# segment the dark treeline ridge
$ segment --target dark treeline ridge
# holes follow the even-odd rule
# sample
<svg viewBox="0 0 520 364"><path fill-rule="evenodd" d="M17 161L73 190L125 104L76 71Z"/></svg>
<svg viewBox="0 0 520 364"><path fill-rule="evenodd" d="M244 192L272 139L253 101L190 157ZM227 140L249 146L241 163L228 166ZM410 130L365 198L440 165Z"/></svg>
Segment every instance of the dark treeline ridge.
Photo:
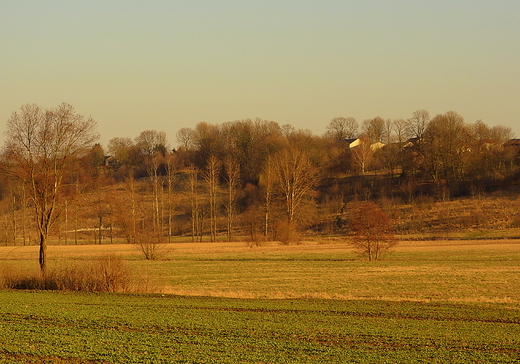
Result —
<svg viewBox="0 0 520 364"><path fill-rule="evenodd" d="M168 242L179 235L193 241L243 240L259 243L265 240L297 241L307 235L326 234L342 234L347 233L351 202L372 200L392 216L391 208L409 208L423 201L436 202L470 197L479 198L500 190L518 194L520 175L520 144L509 128L501 126L490 127L481 121L467 124L457 112L447 112L431 118L426 110L418 110L408 119L389 120L378 117L358 123L354 118L339 117L331 120L324 135L317 136L308 131L260 119L238 120L217 125L201 122L193 128L182 128L176 135L177 146L172 148L163 131L145 130L135 138L112 138L105 149L98 143L74 155L74 160L64 166L63 185L56 197L49 234L61 243L76 244L93 240L99 243L124 240L130 243ZM31 185L13 177L13 173L4 173L0 184L2 223L0 243L23 245L38 242L37 205L30 192ZM12 157L4 147L3 164L13 168ZM400 227L402 232L413 231L411 223Z"/></svg>

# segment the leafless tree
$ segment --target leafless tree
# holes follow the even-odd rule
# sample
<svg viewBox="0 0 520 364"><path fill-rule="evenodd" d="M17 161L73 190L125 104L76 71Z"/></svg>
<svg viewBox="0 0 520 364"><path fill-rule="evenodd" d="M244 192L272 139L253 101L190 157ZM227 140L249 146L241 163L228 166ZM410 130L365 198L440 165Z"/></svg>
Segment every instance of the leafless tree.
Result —
<svg viewBox="0 0 520 364"><path fill-rule="evenodd" d="M154 130L147 130L142 132L141 132L139 136L135 138L135 143L140 150L143 156L148 157L152 157L158 152L164 155L167 153L168 145L165 132L161 131L161 132Z"/></svg>
<svg viewBox="0 0 520 364"><path fill-rule="evenodd" d="M430 120L430 116L428 111L424 110L416 110L410 119L408 119L410 133L411 133L412 137L417 138L422 138L424 134L428 127Z"/></svg>
<svg viewBox="0 0 520 364"><path fill-rule="evenodd" d="M389 250L397 244L393 232L391 224L387 215L375 204L371 202L361 202L354 210L354 214L350 226L353 234L351 244L363 254L367 256L368 260L376 260L380 259L382 253Z"/></svg>
<svg viewBox="0 0 520 364"><path fill-rule="evenodd" d="M262 186L264 198L264 236L267 241L269 236L271 216L271 211L273 199L274 189L275 173L273 161L273 157L269 154L265 162L262 173L260 176L260 185Z"/></svg>
<svg viewBox="0 0 520 364"><path fill-rule="evenodd" d="M215 156L211 156L208 161L207 167L205 172L203 176L207 186L208 192L209 207L210 221L210 237L212 242L216 241L217 229L218 208L219 186L219 179L220 171L222 164Z"/></svg>
<svg viewBox="0 0 520 364"><path fill-rule="evenodd" d="M131 138L117 137L111 139L108 144L108 150L111 155L117 159L119 163L124 164L128 164L130 160L130 151L134 144Z"/></svg>
<svg viewBox="0 0 520 364"><path fill-rule="evenodd" d="M274 161L274 166L277 177L277 186L282 195L285 206L285 213L287 218L288 242L292 241L292 232L298 228L298 223L303 216L304 208L308 202L314 201L316 194L315 189L318 183L318 179L315 167L312 164L306 153L299 149L292 147L284 150L277 154Z"/></svg>
<svg viewBox="0 0 520 364"><path fill-rule="evenodd" d="M346 118L344 117L336 117L331 120L327 127L327 134L331 136L334 140L341 140L355 138L358 133L358 124L355 118L351 117Z"/></svg>
<svg viewBox="0 0 520 364"><path fill-rule="evenodd" d="M174 207L173 198L174 194L173 191L179 169L178 161L175 154L170 154L165 157L166 179L168 214L168 239L169 243L173 234L173 217Z"/></svg>
<svg viewBox="0 0 520 364"><path fill-rule="evenodd" d="M406 120L402 119L396 119L394 120L393 121L393 129L395 133L396 142L398 143L399 148L403 148L405 141L409 138L410 134L410 131L409 124Z"/></svg>
<svg viewBox="0 0 520 364"><path fill-rule="evenodd" d="M503 125L499 125L492 127L490 131L490 139L491 139L501 144L503 144L514 137L514 133L510 127L502 126Z"/></svg>
<svg viewBox="0 0 520 364"><path fill-rule="evenodd" d="M232 241L232 237L233 225L236 212L236 206L238 195L238 189L240 185L240 170L238 162L234 158L229 157L224 160L225 179L227 183L227 200L225 206L227 213L227 225L228 241Z"/></svg>
<svg viewBox="0 0 520 364"><path fill-rule="evenodd" d="M8 121L6 133L7 137L3 152L4 157L8 171L23 183L35 209L40 243L39 261L41 272L45 275L47 242L50 229L62 209L61 200L64 187L72 170L75 159L87 153L99 136L95 131L96 124L93 119L77 114L71 105L64 103L55 108L45 110L34 104L29 104L22 106L20 112L14 112Z"/></svg>
<svg viewBox="0 0 520 364"><path fill-rule="evenodd" d="M188 181L190 194L191 219L192 241L194 242L198 239L202 240L202 212L200 199L199 192L199 171L194 165L190 165L192 166L187 167L185 171L188 177Z"/></svg>
<svg viewBox="0 0 520 364"><path fill-rule="evenodd" d="M386 124L385 120L380 117L376 117L372 119L368 119L363 121L363 134L365 134L372 143L379 142L384 142L386 137L386 129L385 124Z"/></svg>
<svg viewBox="0 0 520 364"><path fill-rule="evenodd" d="M195 132L192 128L184 127L179 130L176 135L177 142L186 150L190 150L192 147L194 142L195 136Z"/></svg>
<svg viewBox="0 0 520 364"><path fill-rule="evenodd" d="M161 215L162 189L161 176L158 174L160 165L164 162L164 158L161 153L157 152L155 156L151 160L148 166L148 173L152 187L153 205L152 215L153 219L153 234L157 236L162 236L163 230Z"/></svg>
<svg viewBox="0 0 520 364"><path fill-rule="evenodd" d="M395 138L394 137L394 124L391 119L387 119L385 120L384 133L384 142L385 144L389 144L393 142Z"/></svg>
<svg viewBox="0 0 520 364"><path fill-rule="evenodd" d="M369 138L363 135L360 139L360 143L354 148L351 151L355 162L360 168L363 175L368 168L374 154L371 145Z"/></svg>

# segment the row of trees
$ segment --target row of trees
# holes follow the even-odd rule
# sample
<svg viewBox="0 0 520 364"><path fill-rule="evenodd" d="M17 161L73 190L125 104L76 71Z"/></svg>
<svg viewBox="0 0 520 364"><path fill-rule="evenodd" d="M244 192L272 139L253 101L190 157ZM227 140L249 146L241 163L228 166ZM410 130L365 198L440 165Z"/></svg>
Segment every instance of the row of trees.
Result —
<svg viewBox="0 0 520 364"><path fill-rule="evenodd" d="M2 167L5 173L2 199L6 210L12 211L14 223L21 214L25 242L27 207L32 208L39 234L41 268L45 270L45 254L48 237L54 223L68 221L72 211L75 235L80 229L78 219L82 209L91 211L81 221L96 221L99 240L109 226L111 235L119 233L131 242L162 242L176 234L190 234L193 240L201 240L205 234L213 241L223 234L231 241L237 233L252 240L265 239L292 241L303 231L343 230L347 203L355 199L368 200L389 194L409 203L420 193L431 193L444 200L454 194L483 192L511 180L518 171L518 149L506 145L512 135L511 130L501 126L491 128L479 121L468 125L455 111L430 118L428 112L420 109L407 120L385 120L379 117L363 121L360 129L354 118L335 118L329 123L325 136L315 136L309 131L260 119L235 121L217 125L200 122L193 128L181 128L176 135L178 146L172 150L163 131L145 130L134 139L114 138L108 143L107 152L96 143L95 121L76 114L71 105L63 104L54 109L44 110L35 105L25 105L9 119L2 157Z"/></svg>

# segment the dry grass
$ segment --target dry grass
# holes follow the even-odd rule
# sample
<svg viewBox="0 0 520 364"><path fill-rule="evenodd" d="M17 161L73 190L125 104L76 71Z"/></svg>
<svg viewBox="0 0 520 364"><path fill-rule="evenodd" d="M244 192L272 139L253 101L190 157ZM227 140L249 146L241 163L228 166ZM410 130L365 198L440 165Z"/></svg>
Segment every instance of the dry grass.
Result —
<svg viewBox="0 0 520 364"><path fill-rule="evenodd" d="M128 291L158 292L182 295L245 298L316 298L339 299L374 299L424 301L489 302L520 303L520 240L426 241L405 241L400 243L393 253L380 262L370 262L360 259L351 248L340 238L317 242L308 241L298 245L284 245L272 242L259 247L250 248L246 243L182 243L168 244L169 253L159 260L146 261L136 245L67 246L49 246L50 266L56 269L77 262L85 262L115 253L122 258L134 276L143 276L143 280L131 284ZM37 247L0 247L0 266L8 265L22 269L37 269Z"/></svg>
<svg viewBox="0 0 520 364"><path fill-rule="evenodd" d="M0 265L0 289L44 289L70 291L103 292L158 292L157 288L146 275L141 274L137 277L133 277L127 263L120 256L109 255L99 258L63 261L48 269L44 277L37 269L20 266L13 263Z"/></svg>
<svg viewBox="0 0 520 364"><path fill-rule="evenodd" d="M434 202L429 200L419 201L412 205L390 205L386 209L394 221L396 230L403 233L421 233L433 237L456 237L469 238L473 234L478 233L485 237L502 237L507 236L520 237L520 198L516 195L511 195L496 193L479 199L473 198L467 198L444 202Z"/></svg>

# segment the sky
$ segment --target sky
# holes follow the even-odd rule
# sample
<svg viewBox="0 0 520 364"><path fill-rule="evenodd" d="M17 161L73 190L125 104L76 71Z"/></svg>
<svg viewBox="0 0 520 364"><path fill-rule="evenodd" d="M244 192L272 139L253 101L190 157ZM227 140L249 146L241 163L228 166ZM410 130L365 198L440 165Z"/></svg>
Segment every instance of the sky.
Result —
<svg viewBox="0 0 520 364"><path fill-rule="evenodd" d="M84 1L62 0L0 0L0 141L4 140L5 125L11 114L25 104L34 103L46 108L56 107L63 102L71 103L78 113L96 119L103 146L114 137L137 137L143 130L165 131L172 147L177 144L175 135L180 128L193 127L201 121L217 124L229 121L258 117L322 135L333 117L354 117L360 122L378 116L388 119L410 118L415 110L426 109L432 116L455 110L469 123L480 119L489 126L502 125L511 127L516 136L520 138L520 0L318 0L146 0L96 0Z"/></svg>

